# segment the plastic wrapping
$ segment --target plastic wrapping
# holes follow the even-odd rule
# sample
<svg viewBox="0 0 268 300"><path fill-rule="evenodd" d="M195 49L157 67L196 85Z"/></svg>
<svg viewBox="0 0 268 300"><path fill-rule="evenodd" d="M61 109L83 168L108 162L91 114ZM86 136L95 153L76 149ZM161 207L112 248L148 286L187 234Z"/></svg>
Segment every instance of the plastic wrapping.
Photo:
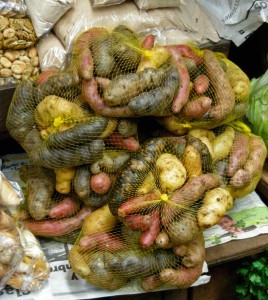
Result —
<svg viewBox="0 0 268 300"><path fill-rule="evenodd" d="M93 9L88 0L81 0L76 2L72 8L55 24L54 29L55 33L64 46L67 52L69 52L75 39L79 34L88 29L94 27L107 27L112 28L120 24L127 25L138 34L143 35L149 32L162 31L173 29L181 29L188 32L194 32L205 38L215 42L219 41L219 37L214 28L204 13L200 9L198 5L192 0L188 2L180 8L174 8L156 9L148 11L140 11L134 3L130 1L118 5L101 8L97 8Z"/></svg>
<svg viewBox="0 0 268 300"><path fill-rule="evenodd" d="M2 172L0 172L0 203L1 207L0 212L0 235L1 243L0 250L1 254L0 259L0 288L10 285L11 287L25 291L34 291L40 289L48 277L50 271L48 263L39 243L33 235L22 227L22 219L18 218L17 209L24 199L23 193L17 182L8 181L4 176Z"/></svg>
<svg viewBox="0 0 268 300"><path fill-rule="evenodd" d="M29 0L25 0L27 7L27 12L33 23L34 28L37 36L40 37L44 34L51 30L55 23L73 6L74 0L37 0L33 1Z"/></svg>
<svg viewBox="0 0 268 300"><path fill-rule="evenodd" d="M0 4L0 15L4 16L8 18L22 18L26 16L27 14L27 8L25 3L24 0L2 0Z"/></svg>
<svg viewBox="0 0 268 300"><path fill-rule="evenodd" d="M56 36L52 33L51 32L41 38L37 45L37 49L40 62L40 67L41 71L51 70L51 69L55 70L59 70L64 68L65 67L66 59L66 52L63 46Z"/></svg>
<svg viewBox="0 0 268 300"><path fill-rule="evenodd" d="M21 243L20 234L18 229L16 226L14 221L6 209L0 209L0 219L1 225L0 234L1 244L0 249L1 253L0 262L0 289L2 289L9 281L12 277L16 269L23 259L24 255L23 247Z"/></svg>
<svg viewBox="0 0 268 300"><path fill-rule="evenodd" d="M34 45L37 40L37 37L31 21L29 18L20 18L16 19L12 18L7 18L3 16L0 16L0 22L2 29L3 34L2 34L0 42L0 49L25 49L29 47Z"/></svg>
<svg viewBox="0 0 268 300"><path fill-rule="evenodd" d="M174 7L178 7L182 4L186 4L184 0L168 0L164 1L158 0L134 0L139 9L145 10L152 9L161 8Z"/></svg>
<svg viewBox="0 0 268 300"><path fill-rule="evenodd" d="M0 57L0 61L1 65L0 70L0 89L10 88L16 86L16 84L22 80L26 80L38 74L40 70L39 65L39 59L37 51L35 45L26 49L17 50L13 49L9 49L1 50Z"/></svg>
<svg viewBox="0 0 268 300"><path fill-rule="evenodd" d="M113 5L117 5L122 3L126 1L127 0L90 0L92 7L100 7Z"/></svg>
<svg viewBox="0 0 268 300"><path fill-rule="evenodd" d="M22 192L20 188L16 182L11 182L7 180L3 173L0 170L0 205L6 207L11 207L18 206L24 199Z"/></svg>

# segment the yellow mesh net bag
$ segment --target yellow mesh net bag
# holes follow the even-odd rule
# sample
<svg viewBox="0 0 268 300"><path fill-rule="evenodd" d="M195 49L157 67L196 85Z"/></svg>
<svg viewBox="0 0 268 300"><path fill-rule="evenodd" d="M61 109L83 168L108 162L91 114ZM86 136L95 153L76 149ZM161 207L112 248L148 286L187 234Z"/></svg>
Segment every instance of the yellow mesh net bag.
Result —
<svg viewBox="0 0 268 300"><path fill-rule="evenodd" d="M207 49L203 50L187 45L173 45L165 46L155 45L153 36L149 35L142 41L126 26L120 25L111 30L103 28L92 28L80 35L75 42L71 64L75 71L76 76L82 78L82 98L94 111L103 116L110 117L135 117L150 116L159 117L159 122L172 132L184 134L188 131L189 127L196 127L213 128L244 115L247 107L250 84L249 78L241 69L222 54Z"/></svg>
<svg viewBox="0 0 268 300"><path fill-rule="evenodd" d="M205 145L198 139L194 137L181 137L177 138L153 139L144 143L139 151L133 155L120 172L110 192L108 204L96 210L85 219L80 235L70 252L69 259L71 265L75 272L90 283L109 290L114 290L124 286L134 284L143 291L151 291L161 287L170 287L187 288L201 276L205 255L204 241L202 231L197 222L197 210L201 205L200 201L208 190L220 188L220 177L212 173L212 163L210 154ZM191 149L197 156L196 160L189 161ZM228 197L228 208L232 203L232 199L228 192L222 189ZM198 166L194 165L198 160Z"/></svg>

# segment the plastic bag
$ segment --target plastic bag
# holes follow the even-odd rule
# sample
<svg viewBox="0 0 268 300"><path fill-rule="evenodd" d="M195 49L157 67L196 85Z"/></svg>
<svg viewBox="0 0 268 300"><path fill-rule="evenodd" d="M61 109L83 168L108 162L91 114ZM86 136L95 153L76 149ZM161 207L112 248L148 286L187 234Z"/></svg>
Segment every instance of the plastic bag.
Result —
<svg viewBox="0 0 268 300"><path fill-rule="evenodd" d="M16 86L16 84L22 80L26 80L38 74L40 70L39 65L39 59L37 51L35 45L26 49L17 50L13 49L9 49L1 50L0 57L1 66L0 69L0 89L3 89Z"/></svg>
<svg viewBox="0 0 268 300"><path fill-rule="evenodd" d="M27 8L25 3L24 0L2 0L0 4L0 15L4 16L8 18L22 18L26 16L27 14Z"/></svg>
<svg viewBox="0 0 268 300"><path fill-rule="evenodd" d="M138 34L143 36L149 32L162 31L172 29L181 29L190 32L194 32L214 42L220 41L218 35L214 28L206 16L196 3L192 0L187 2L187 4L178 9L174 8L155 9L147 12L139 10L133 2L129 1L118 5L94 9L88 0L81 0L76 2L72 8L56 23L53 29L55 33L62 43L69 54L73 43L79 34L88 29L94 27L102 27L113 28L121 24L128 26Z"/></svg>
<svg viewBox="0 0 268 300"><path fill-rule="evenodd" d="M198 0L196 1L207 15L214 25L220 37L230 40L234 42L236 46L240 46L244 42L248 39L247 38L265 22L267 22L268 10L267 1L257 1L253 2L249 0L245 1L219 1L221 0L214 1Z"/></svg>
<svg viewBox="0 0 268 300"><path fill-rule="evenodd" d="M17 208L21 205L24 198L23 192L17 182L8 181L4 176L2 172L0 172L0 203L1 207L0 212L0 234L1 244L0 249L1 253L0 260L0 288L10 285L14 288L26 291L34 291L40 289L48 277L50 272L50 269L45 256L41 248L39 243L33 235L28 231L22 228L22 220L18 214Z"/></svg>
<svg viewBox="0 0 268 300"><path fill-rule="evenodd" d="M90 0L92 7L100 7L113 5L117 5L122 3L126 1L127 0Z"/></svg>
<svg viewBox="0 0 268 300"><path fill-rule="evenodd" d="M168 0L164 1L154 0L134 0L139 9L145 10L152 9L161 8L174 7L178 7L182 4L185 4L184 0Z"/></svg>
<svg viewBox="0 0 268 300"><path fill-rule="evenodd" d="M66 61L66 52L63 46L56 36L52 33L51 32L41 38L37 45L37 49L40 62L40 67L41 71L52 70L50 69L57 70L64 69L64 68Z"/></svg>
<svg viewBox="0 0 268 300"><path fill-rule="evenodd" d="M51 29L58 20L73 6L74 0L60 0L62 1L56 0L37 0L33 1L29 0L25 0L27 7L27 12L31 19L37 36L40 37L44 34L51 30Z"/></svg>
<svg viewBox="0 0 268 300"><path fill-rule="evenodd" d="M31 22L30 18L21 18L17 19L0 16L0 23L3 28L3 36L0 42L0 49L25 49L29 47L34 45L37 40L37 37Z"/></svg>

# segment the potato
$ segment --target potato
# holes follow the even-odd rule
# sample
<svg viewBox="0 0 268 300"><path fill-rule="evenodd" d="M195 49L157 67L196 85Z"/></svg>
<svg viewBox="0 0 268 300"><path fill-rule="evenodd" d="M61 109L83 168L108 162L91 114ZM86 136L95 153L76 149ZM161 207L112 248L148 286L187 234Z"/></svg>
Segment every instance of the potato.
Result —
<svg viewBox="0 0 268 300"><path fill-rule="evenodd" d="M182 163L175 155L167 153L164 153L157 159L156 164L156 169L159 173L159 176L160 184L162 192L166 193L170 193L181 187L185 182L187 177L187 173L185 168Z"/></svg>
<svg viewBox="0 0 268 300"><path fill-rule="evenodd" d="M138 195L144 195L150 192L154 189L156 188L156 184L154 176L152 172L149 172L149 173L143 182L137 190L136 193Z"/></svg>
<svg viewBox="0 0 268 300"><path fill-rule="evenodd" d="M183 164L186 169L188 177L188 178L198 176L202 174L202 162L201 157L198 151L194 146L190 145L189 145L185 148L184 152L182 160L183 160Z"/></svg>
<svg viewBox="0 0 268 300"><path fill-rule="evenodd" d="M235 94L235 97L236 101L247 101L250 91L250 80L246 74L235 64L231 61L227 59L222 59L226 65L227 67L226 74L229 80Z"/></svg>
<svg viewBox="0 0 268 300"><path fill-rule="evenodd" d="M75 175L75 169L74 167L72 168L65 168L55 169L54 171L56 175L56 183L55 187L56 191L62 194L67 194L71 192L71 183Z"/></svg>
<svg viewBox="0 0 268 300"><path fill-rule="evenodd" d="M209 139L210 142L212 142L216 136L215 135L213 131L205 129L201 129L201 128L199 129L194 129L190 130L188 134L193 136L197 138L205 137Z"/></svg>
<svg viewBox="0 0 268 300"><path fill-rule="evenodd" d="M213 151L214 161L217 161L226 158L230 153L235 137L235 131L232 127L228 126L223 133L222 133L215 137L216 138L212 141L212 145Z"/></svg>
<svg viewBox="0 0 268 300"><path fill-rule="evenodd" d="M77 123L73 122L83 119L91 115L84 109L83 109L78 105L63 98L53 95L49 95L42 100L37 106L35 110L35 120L40 130L45 129L50 126L53 125L57 131L61 131L74 126ZM66 122L64 123L65 120L68 120L68 125L66 129ZM69 120L72 119L72 122Z"/></svg>
<svg viewBox="0 0 268 300"><path fill-rule="evenodd" d="M180 245L185 244L190 242L196 238L200 232L200 228L198 226L197 221L194 215L186 214L184 217L178 220L171 222L167 230L169 237L170 235L171 242L175 245Z"/></svg>
<svg viewBox="0 0 268 300"><path fill-rule="evenodd" d="M82 229L83 235L90 235L96 233L103 232L107 232L111 230L116 224L117 220L115 216L112 215L109 209L108 205L104 205L104 206L96 210L87 217L84 222Z"/></svg>
<svg viewBox="0 0 268 300"><path fill-rule="evenodd" d="M219 187L206 192L202 205L199 209L197 214L198 224L200 228L205 229L211 227L219 222L220 218L226 213L226 211L230 210L233 205L233 198L229 191L223 188Z"/></svg>
<svg viewBox="0 0 268 300"><path fill-rule="evenodd" d="M156 69L160 66L167 61L170 56L169 51L165 48L167 47L160 46L156 46L150 50L146 50L145 53L145 54L142 58L138 67L137 72L140 72L148 68L152 68Z"/></svg>

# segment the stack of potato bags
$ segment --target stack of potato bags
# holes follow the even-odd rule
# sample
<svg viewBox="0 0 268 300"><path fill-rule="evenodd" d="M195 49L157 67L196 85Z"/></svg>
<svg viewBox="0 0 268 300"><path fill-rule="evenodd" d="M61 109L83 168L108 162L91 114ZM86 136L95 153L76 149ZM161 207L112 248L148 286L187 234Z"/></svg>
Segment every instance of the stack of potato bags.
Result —
<svg viewBox="0 0 268 300"><path fill-rule="evenodd" d="M75 272L90 283L108 290L115 290L135 281L145 292L164 287L188 288L200 277L205 257L203 230L217 224L221 216L232 207L234 199L243 197L254 190L260 178L267 150L261 138L252 134L236 120L243 116L247 108L249 91L249 79L241 69L221 54L184 45L159 46L154 44L154 36L148 35L142 42L131 29L123 25L112 28L92 28L81 34L75 43L69 68L64 71L46 71L33 80L25 81L17 87L8 114L7 127L12 137L17 140L29 155L31 163L21 169L21 176L28 186L25 192L26 204L20 211L25 226L37 236L43 236L74 243L69 256L70 263ZM147 124L157 124L161 129L155 137L155 131L143 126L145 119Z"/></svg>

